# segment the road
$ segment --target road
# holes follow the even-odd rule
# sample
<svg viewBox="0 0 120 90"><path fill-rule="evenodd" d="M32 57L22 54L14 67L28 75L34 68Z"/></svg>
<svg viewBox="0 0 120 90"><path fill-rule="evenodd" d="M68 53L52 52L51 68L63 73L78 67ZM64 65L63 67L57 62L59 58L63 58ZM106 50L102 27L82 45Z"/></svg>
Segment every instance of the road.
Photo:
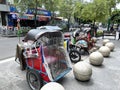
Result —
<svg viewBox="0 0 120 90"><path fill-rule="evenodd" d="M0 60L1 60L15 56L16 46L16 45L19 41L19 38L17 37L1 37L0 35ZM20 37L21 41L23 38L24 37Z"/></svg>
<svg viewBox="0 0 120 90"><path fill-rule="evenodd" d="M2 37L0 34L0 61L4 59L11 58L9 57L14 57L16 52L16 45L19 41L19 38L17 37ZM20 42L23 38L25 37L20 37Z"/></svg>
<svg viewBox="0 0 120 90"><path fill-rule="evenodd" d="M86 82L82 82L75 79L74 76L73 71L72 71L69 73L62 79L58 82L64 86L65 90L120 90L120 57L120 41L115 40L111 40L115 45L115 49L114 51L110 53L110 57L104 58L104 62L103 62L102 66L95 66L91 65L92 67L92 75L90 80ZM0 90L30 90L30 89L26 81L26 71L21 71L20 68L19 64L18 64L14 61L14 57L12 58L10 58L3 61L0 61ZM87 57L83 59L82 59L89 63L89 58ZM73 63L72 65L74 65Z"/></svg>

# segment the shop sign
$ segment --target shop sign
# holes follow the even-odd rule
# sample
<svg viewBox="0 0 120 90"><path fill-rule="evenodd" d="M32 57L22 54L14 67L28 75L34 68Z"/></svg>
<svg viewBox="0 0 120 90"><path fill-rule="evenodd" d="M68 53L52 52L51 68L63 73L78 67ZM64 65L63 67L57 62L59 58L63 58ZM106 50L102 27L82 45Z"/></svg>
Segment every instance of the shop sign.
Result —
<svg viewBox="0 0 120 90"><path fill-rule="evenodd" d="M51 12L46 10L37 9L37 15L38 15L51 16ZM27 14L35 14L35 9L28 9L26 13Z"/></svg>

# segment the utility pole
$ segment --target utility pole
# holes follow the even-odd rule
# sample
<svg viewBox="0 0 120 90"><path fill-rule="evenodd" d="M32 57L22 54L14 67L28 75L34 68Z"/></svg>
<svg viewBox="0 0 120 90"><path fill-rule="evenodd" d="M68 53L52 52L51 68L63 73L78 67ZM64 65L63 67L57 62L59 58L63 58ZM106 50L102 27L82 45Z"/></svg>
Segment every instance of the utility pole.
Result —
<svg viewBox="0 0 120 90"><path fill-rule="evenodd" d="M36 18L37 14L37 0L35 2L35 15L34 13L35 20L34 25L35 23L35 29L37 26L37 16Z"/></svg>

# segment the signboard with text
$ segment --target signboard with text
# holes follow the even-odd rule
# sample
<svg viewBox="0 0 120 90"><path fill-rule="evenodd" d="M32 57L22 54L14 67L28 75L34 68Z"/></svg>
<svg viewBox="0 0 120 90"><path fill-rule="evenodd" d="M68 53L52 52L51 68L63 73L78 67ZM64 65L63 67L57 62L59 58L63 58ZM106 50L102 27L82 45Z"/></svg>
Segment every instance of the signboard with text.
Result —
<svg viewBox="0 0 120 90"><path fill-rule="evenodd" d="M38 15L51 16L51 12L46 10L38 9L37 10L37 15ZM27 14L35 14L35 9L28 9L26 13Z"/></svg>
<svg viewBox="0 0 120 90"><path fill-rule="evenodd" d="M50 16L51 16L51 12L47 10L41 9L37 9L37 15ZM34 15L35 13L35 9L33 8L29 9L26 9L28 10L24 13ZM10 12L12 12L17 13L18 11L15 6L10 6Z"/></svg>

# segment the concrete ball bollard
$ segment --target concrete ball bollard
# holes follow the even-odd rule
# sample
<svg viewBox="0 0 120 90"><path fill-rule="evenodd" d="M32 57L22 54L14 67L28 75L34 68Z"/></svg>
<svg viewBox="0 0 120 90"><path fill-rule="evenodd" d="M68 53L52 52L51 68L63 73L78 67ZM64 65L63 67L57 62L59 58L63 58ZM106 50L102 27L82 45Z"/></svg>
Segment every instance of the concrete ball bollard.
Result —
<svg viewBox="0 0 120 90"><path fill-rule="evenodd" d="M92 39L94 42L95 44L97 42L97 38L96 37L92 37Z"/></svg>
<svg viewBox="0 0 120 90"><path fill-rule="evenodd" d="M50 82L46 84L39 90L65 90L63 86L60 84L56 82Z"/></svg>
<svg viewBox="0 0 120 90"><path fill-rule="evenodd" d="M105 57L108 57L110 54L110 49L106 46L101 46L98 51Z"/></svg>
<svg viewBox="0 0 120 90"><path fill-rule="evenodd" d="M112 52L114 50L115 46L113 42L109 42L104 45L107 46Z"/></svg>
<svg viewBox="0 0 120 90"><path fill-rule="evenodd" d="M82 81L88 81L90 78L92 74L92 68L90 64L84 61L83 61L76 63L73 67L73 72L76 79Z"/></svg>
<svg viewBox="0 0 120 90"><path fill-rule="evenodd" d="M108 39L104 39L102 43L103 43L103 46L107 43L111 41Z"/></svg>
<svg viewBox="0 0 120 90"><path fill-rule="evenodd" d="M102 54L100 52L96 51L96 52L91 53L89 57L89 60L92 65L101 65L103 62L104 58Z"/></svg>

